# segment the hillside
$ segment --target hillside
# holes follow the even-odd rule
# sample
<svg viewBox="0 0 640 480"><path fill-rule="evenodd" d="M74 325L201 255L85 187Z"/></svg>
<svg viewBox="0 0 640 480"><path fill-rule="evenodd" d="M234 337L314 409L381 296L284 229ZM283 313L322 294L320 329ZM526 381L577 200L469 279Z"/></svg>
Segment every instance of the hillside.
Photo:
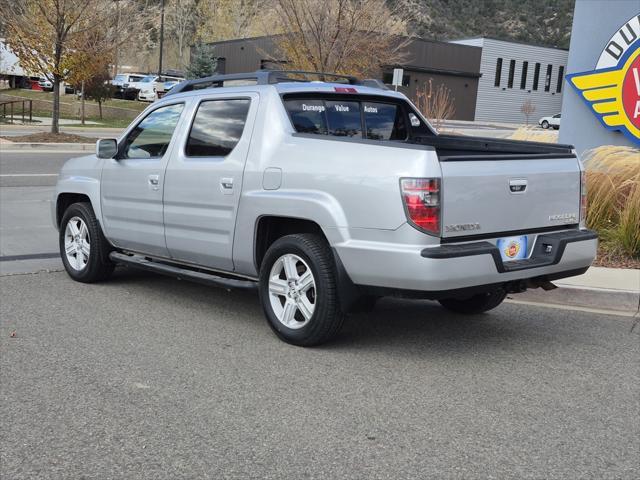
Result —
<svg viewBox="0 0 640 480"><path fill-rule="evenodd" d="M416 16L412 26L415 33L425 38L444 39L451 39L475 36L487 36L555 47L568 48L575 0L408 0L393 0L397 2L404 1L415 8Z"/></svg>

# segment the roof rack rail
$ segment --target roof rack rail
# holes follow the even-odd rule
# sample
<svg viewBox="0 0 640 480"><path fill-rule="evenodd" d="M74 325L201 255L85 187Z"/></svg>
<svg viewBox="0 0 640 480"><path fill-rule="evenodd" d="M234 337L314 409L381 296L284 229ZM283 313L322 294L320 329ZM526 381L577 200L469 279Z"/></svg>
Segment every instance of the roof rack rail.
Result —
<svg viewBox="0 0 640 480"><path fill-rule="evenodd" d="M212 88L218 88L226 86L256 85L263 85L280 83L285 82L310 82L309 77L317 77L319 81L324 81L328 78L332 79L352 85L360 85L387 89L380 81L367 79L363 81L353 76L321 72L317 72L293 70L258 70L258 71L247 73L227 74L217 75L191 80L186 80L174 86L167 92L165 96L182 92Z"/></svg>

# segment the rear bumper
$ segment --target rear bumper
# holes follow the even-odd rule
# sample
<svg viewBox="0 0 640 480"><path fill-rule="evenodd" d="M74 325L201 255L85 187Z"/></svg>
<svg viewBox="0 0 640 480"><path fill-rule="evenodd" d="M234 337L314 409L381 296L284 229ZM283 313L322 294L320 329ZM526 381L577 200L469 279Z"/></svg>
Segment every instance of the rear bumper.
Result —
<svg viewBox="0 0 640 480"><path fill-rule="evenodd" d="M582 273L590 266L596 255L597 235L590 230L571 230L537 235L529 258L504 264L496 246L489 241L455 244L437 245L430 247L373 242L349 241L334 248L354 284L363 286L434 293L452 291L481 286L498 285L519 280L537 278L557 279ZM547 245L551 245L551 251L546 253Z"/></svg>
<svg viewBox="0 0 640 480"><path fill-rule="evenodd" d="M597 240L598 236L595 232L588 230L577 230L573 231L564 231L546 234L538 235L530 258L504 263L497 246L489 242L477 242L453 245L442 245L422 250L421 256L425 258L438 259L446 259L482 255L491 255L497 271L501 273L525 270L559 264L562 259L565 250L568 244L593 240Z"/></svg>

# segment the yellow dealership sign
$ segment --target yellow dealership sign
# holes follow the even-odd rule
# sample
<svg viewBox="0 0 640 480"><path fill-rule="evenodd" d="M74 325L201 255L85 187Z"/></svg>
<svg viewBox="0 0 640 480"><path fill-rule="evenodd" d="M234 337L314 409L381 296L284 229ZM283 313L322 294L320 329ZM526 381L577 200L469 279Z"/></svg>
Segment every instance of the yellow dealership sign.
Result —
<svg viewBox="0 0 640 480"><path fill-rule="evenodd" d="M603 125L607 129L620 131L636 143L640 144L640 14L635 16L622 26L610 40L605 47L594 70L567 75L567 79Z"/></svg>

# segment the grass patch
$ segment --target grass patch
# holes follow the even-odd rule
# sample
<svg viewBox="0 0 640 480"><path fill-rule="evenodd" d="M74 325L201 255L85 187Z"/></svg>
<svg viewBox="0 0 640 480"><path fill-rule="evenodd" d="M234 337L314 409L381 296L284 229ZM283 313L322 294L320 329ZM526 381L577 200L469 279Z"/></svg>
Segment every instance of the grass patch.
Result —
<svg viewBox="0 0 640 480"><path fill-rule="evenodd" d="M7 90L0 90L0 94L3 94L20 97L28 99L37 100L53 101L53 92L48 92L23 89L9 89ZM113 98L108 100L103 103L103 106L123 108L140 112L149 105L149 103L132 100L126 100ZM80 100L75 95L69 94L60 96L60 102L67 103L80 104ZM85 104L97 105L97 102L87 99Z"/></svg>
<svg viewBox="0 0 640 480"><path fill-rule="evenodd" d="M130 125L133 119L123 118L105 118L101 119L98 117L87 117L84 119L88 122L97 122L94 124L86 123L85 125L79 124L81 123L70 125L61 125L61 128L72 128L76 127L87 128L124 128ZM51 118L51 111L37 110L33 110L33 117ZM80 120L77 116L62 113L60 116L60 120ZM7 125L17 125L22 123L12 123L8 121L0 119L0 124ZM22 118L21 115L14 115L14 119L19 122L20 122ZM30 125L41 125L40 121L35 121ZM28 119L28 115L24 118Z"/></svg>
<svg viewBox="0 0 640 480"><path fill-rule="evenodd" d="M46 132L37 133L28 135L7 137L0 137L12 142L25 143L95 143L94 139L78 135L65 133L54 134Z"/></svg>
<svg viewBox="0 0 640 480"><path fill-rule="evenodd" d="M627 256L633 259L640 259L640 150L631 147L603 146L589 151L584 159L587 175L587 193L588 197L587 226L599 232L602 249L605 255L616 256Z"/></svg>

